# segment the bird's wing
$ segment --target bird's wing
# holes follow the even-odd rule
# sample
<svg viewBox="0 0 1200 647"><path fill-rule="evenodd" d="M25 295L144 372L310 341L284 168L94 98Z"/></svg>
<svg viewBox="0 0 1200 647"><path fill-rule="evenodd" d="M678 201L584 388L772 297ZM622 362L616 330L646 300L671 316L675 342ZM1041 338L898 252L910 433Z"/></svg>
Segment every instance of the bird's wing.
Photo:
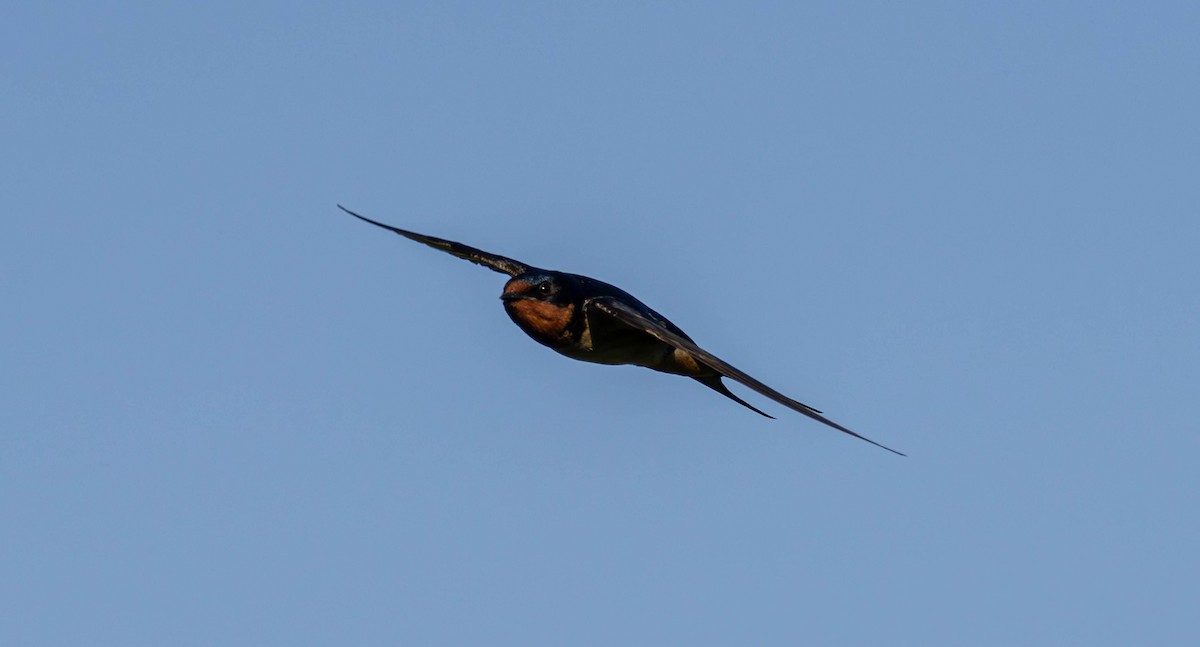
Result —
<svg viewBox="0 0 1200 647"><path fill-rule="evenodd" d="M419 234L387 225L362 216L338 204L338 207L347 213L366 222L388 230L407 238L499 272L514 276L525 272L533 268L513 259L493 254L459 243L434 237Z"/></svg>
<svg viewBox="0 0 1200 647"><path fill-rule="evenodd" d="M869 439L826 418L813 408L792 399L778 392L703 349L690 340L674 332L615 297L598 297L588 301L586 305L596 309L631 327L641 330L666 343L684 351L712 369L781 404L840 431L902 456L904 454Z"/></svg>

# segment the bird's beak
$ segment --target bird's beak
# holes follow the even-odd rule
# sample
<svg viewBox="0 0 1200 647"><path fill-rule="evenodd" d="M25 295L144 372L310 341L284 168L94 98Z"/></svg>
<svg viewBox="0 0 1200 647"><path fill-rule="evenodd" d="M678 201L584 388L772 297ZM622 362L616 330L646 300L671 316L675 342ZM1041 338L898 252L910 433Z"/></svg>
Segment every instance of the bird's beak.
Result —
<svg viewBox="0 0 1200 647"><path fill-rule="evenodd" d="M503 293L499 298L503 301L514 301L523 299L527 298L526 296L518 293Z"/></svg>

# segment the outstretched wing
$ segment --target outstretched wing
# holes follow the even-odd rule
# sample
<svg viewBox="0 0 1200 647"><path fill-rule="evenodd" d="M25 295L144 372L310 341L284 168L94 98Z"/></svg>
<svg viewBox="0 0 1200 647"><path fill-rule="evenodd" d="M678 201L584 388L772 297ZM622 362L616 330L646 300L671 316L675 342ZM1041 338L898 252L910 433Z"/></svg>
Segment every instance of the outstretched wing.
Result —
<svg viewBox="0 0 1200 647"><path fill-rule="evenodd" d="M434 237L419 234L387 225L362 216L338 204L338 207L347 213L366 222L388 230L407 238L499 272L514 276L525 272L533 268L516 260L493 254L459 243Z"/></svg>
<svg viewBox="0 0 1200 647"><path fill-rule="evenodd" d="M871 440L824 417L819 411L792 399L778 392L703 349L690 340L676 333L614 297L600 297L589 300L587 304L629 326L641 330L666 343L687 352L698 361L727 377L734 380L783 405L838 430L899 455L904 456L904 454Z"/></svg>

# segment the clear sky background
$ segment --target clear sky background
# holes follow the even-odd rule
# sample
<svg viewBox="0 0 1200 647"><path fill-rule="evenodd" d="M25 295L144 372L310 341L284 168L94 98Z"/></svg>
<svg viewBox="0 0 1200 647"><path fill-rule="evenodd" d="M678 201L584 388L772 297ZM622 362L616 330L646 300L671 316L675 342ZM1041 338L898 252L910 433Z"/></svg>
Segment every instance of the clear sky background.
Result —
<svg viewBox="0 0 1200 647"><path fill-rule="evenodd" d="M36 3L8 6L0 23L0 180L6 224L0 246L0 645L1184 645L1200 640L1200 422L1200 3L818 3ZM622 286L747 372L910 457L898 458L734 387L779 419L766 420L688 380L639 369L574 363L534 343L509 322L497 299L504 277L368 226L337 211L337 202L389 223Z"/></svg>

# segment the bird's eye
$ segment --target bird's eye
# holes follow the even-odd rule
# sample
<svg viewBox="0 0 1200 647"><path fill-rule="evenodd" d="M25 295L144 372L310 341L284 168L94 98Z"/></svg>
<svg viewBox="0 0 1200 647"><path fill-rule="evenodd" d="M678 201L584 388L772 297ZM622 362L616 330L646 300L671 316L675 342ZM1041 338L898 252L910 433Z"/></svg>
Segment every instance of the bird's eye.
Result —
<svg viewBox="0 0 1200 647"><path fill-rule="evenodd" d="M552 290L552 285L548 280L537 285L537 289L540 294L546 295L550 294Z"/></svg>

